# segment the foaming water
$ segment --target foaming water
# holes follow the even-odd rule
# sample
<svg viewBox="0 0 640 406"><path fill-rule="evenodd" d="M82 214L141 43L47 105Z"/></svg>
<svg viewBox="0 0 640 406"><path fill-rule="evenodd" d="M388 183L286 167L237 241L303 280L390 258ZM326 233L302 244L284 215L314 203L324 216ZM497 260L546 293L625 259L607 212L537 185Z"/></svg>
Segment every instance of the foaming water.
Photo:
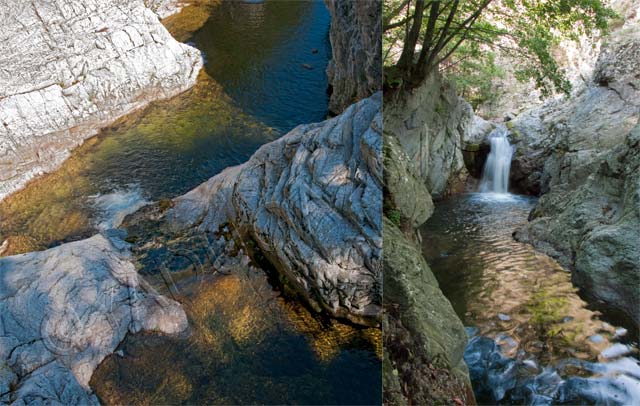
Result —
<svg viewBox="0 0 640 406"><path fill-rule="evenodd" d="M591 310L571 282L571 275L551 258L512 238L513 231L526 223L528 214L535 203L533 198L503 193L475 193L455 197L439 204L433 215L421 230L423 238L423 251L444 292L463 321L469 327L470 339L465 354L478 400L482 404L604 404L617 405L640 404L638 389L640 367L637 360L637 343L632 342L624 328L614 326L615 320L605 320L599 312Z"/></svg>
<svg viewBox="0 0 640 406"><path fill-rule="evenodd" d="M98 229L102 231L119 227L126 216L127 215L133 213L143 206L150 202L144 198L139 185L130 185L128 188L115 190L114 192L106 194L93 196L94 203L99 213L98 225Z"/></svg>
<svg viewBox="0 0 640 406"><path fill-rule="evenodd" d="M480 187L480 192L507 193L508 191L510 166L514 149L510 144L507 136L508 130L503 126L499 126L490 134L489 138L491 145L491 149L484 167Z"/></svg>

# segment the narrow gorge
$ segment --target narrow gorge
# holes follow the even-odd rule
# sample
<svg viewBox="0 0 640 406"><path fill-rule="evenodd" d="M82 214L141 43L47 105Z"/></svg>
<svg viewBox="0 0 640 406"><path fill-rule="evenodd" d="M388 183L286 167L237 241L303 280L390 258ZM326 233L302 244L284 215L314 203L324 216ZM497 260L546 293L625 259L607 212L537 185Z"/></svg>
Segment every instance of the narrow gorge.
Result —
<svg viewBox="0 0 640 406"><path fill-rule="evenodd" d="M635 66L640 65L640 4L631 0L610 2L618 17L604 37L596 33L578 43L560 43L553 52L573 86L571 93L542 96L532 81L519 82L513 74L519 67L518 53L496 53L504 73L492 81L490 98L474 102L474 108L458 95L457 82L467 86L466 77L435 69L419 81L421 50L417 47L413 65L404 59L411 36L411 17L405 33L394 33L401 15L422 12L410 5L397 15L389 5L387 41L395 46L387 49L391 65L385 68L384 146L384 336L385 354L383 369L386 404L593 404L628 405L640 402L640 364L638 360L638 321L640 305L640 186L638 152L640 77ZM442 13L456 13L456 7L443 3ZM489 22L502 3L487 12ZM424 25L434 16L425 10Z"/></svg>

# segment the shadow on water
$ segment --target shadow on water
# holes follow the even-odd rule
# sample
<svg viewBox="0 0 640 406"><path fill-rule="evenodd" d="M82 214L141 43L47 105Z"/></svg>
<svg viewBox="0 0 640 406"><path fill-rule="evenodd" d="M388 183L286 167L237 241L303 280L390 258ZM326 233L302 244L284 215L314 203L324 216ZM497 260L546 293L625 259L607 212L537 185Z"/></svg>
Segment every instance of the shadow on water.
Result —
<svg viewBox="0 0 640 406"><path fill-rule="evenodd" d="M190 39L203 52L207 61L205 69L225 90L238 106L263 123L281 133L285 133L300 123L317 122L326 118L328 101L327 90L328 83L325 72L327 61L332 57L328 36L330 16L322 1L268 1L257 3L233 1L222 3L210 17L206 24Z"/></svg>

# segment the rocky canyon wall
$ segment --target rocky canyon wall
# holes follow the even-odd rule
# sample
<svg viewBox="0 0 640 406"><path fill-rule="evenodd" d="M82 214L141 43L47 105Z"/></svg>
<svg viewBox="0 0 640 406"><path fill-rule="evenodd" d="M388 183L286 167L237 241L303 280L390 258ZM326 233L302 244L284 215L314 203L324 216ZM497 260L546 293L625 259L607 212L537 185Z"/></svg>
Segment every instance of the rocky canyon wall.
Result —
<svg viewBox="0 0 640 406"><path fill-rule="evenodd" d="M491 129L491 125L476 118L470 105L457 95L454 87L435 73L416 89L391 91L385 98L384 117L384 211L385 217L383 230L384 248L384 317L383 321L385 353L383 362L384 402L392 405L415 404L448 404L455 398L466 404L475 404L467 369L462 357L467 338L463 325L440 288L420 249L420 235L416 230L431 216L434 206L433 201L464 190L468 174L463 154L464 146Z"/></svg>
<svg viewBox="0 0 640 406"><path fill-rule="evenodd" d="M71 150L115 119L145 105L153 100L170 97L192 86L203 63L199 50L176 41L161 24L156 13L146 6L142 0L79 1L75 0L26 2L21 0L1 0L0 5L0 117L0 199L23 186L36 176L53 170L69 156ZM146 1L163 16L176 10L171 1Z"/></svg>
<svg viewBox="0 0 640 406"><path fill-rule="evenodd" d="M456 94L456 88L436 73L428 77L421 86L411 90L391 94L385 107L385 131L399 142L415 175L424 182L433 198L438 199L463 190L468 173L465 166L462 152L465 141L470 135L474 120L474 112L470 105Z"/></svg>
<svg viewBox="0 0 640 406"><path fill-rule="evenodd" d="M543 194L530 216L530 224L517 232L516 238L531 243L537 248L551 255L573 271L573 281L589 296L623 312L637 324L640 320L640 209L640 75L636 67L640 65L640 23L637 12L630 14L624 25L607 37L597 61L591 83L582 91L567 100L553 101L518 116L510 126L513 139L518 146L513 166L512 181L520 183L526 191Z"/></svg>
<svg viewBox="0 0 640 406"><path fill-rule="evenodd" d="M384 145L384 186L385 190L383 238L384 242L384 313L383 317L384 345L383 373L384 403L391 405L422 404L449 404L456 398L465 404L474 404L474 398L469 379L467 368L462 356L467 340L466 332L449 301L440 290L438 282L425 260L420 249L420 235L415 231L431 216L434 207L429 190L425 182L416 171L415 163L405 152L392 127L386 122L389 103L385 103Z"/></svg>
<svg viewBox="0 0 640 406"><path fill-rule="evenodd" d="M333 58L329 63L327 70L328 78L332 91L328 110L337 115L353 103L369 96L382 89L381 39L382 35L382 4L381 0L364 1L324 0L332 17L330 33Z"/></svg>

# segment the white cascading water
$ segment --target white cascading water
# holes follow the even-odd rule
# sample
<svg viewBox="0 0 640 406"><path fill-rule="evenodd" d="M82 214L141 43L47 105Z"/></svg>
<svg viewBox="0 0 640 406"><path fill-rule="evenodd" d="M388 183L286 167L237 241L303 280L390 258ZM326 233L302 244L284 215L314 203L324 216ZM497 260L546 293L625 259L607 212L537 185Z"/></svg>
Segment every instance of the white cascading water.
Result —
<svg viewBox="0 0 640 406"><path fill-rule="evenodd" d="M508 193L510 167L514 148L511 146L507 137L508 132L507 128L503 126L499 126L489 135L491 149L484 167L480 187L480 191L484 193L497 193L504 194Z"/></svg>

